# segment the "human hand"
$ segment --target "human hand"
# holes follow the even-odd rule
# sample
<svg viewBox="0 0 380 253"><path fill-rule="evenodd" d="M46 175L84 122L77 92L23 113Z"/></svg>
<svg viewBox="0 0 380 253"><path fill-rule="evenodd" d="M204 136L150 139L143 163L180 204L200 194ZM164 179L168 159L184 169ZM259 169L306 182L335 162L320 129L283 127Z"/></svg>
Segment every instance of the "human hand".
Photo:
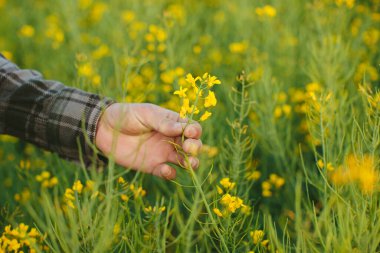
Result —
<svg viewBox="0 0 380 253"><path fill-rule="evenodd" d="M189 154L189 161L192 168L197 168L199 164L199 160L195 157L202 145L200 138L202 133L202 129L199 123L186 123L186 120L180 118L178 113L163 108L153 104L116 103L109 106L103 113L98 123L95 140L95 144L98 149L106 155L112 155L116 163L122 166L158 176L169 180L176 178L176 170L166 163L168 162L180 165L184 165L184 159L176 150L173 143L180 145L185 153ZM182 135L183 131L186 138L182 144Z"/></svg>

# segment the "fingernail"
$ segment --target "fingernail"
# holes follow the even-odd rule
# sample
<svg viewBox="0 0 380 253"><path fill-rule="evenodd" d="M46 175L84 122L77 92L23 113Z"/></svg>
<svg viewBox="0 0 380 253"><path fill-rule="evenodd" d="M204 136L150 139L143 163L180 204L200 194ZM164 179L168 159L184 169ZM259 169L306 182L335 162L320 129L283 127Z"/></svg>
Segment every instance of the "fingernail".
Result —
<svg viewBox="0 0 380 253"><path fill-rule="evenodd" d="M191 127L189 127L187 131L187 136L190 137L194 137L195 135L195 130Z"/></svg>
<svg viewBox="0 0 380 253"><path fill-rule="evenodd" d="M167 167L163 167L162 172L161 170L162 175L166 177L170 176L171 172L171 169Z"/></svg>
<svg viewBox="0 0 380 253"><path fill-rule="evenodd" d="M198 160L195 158L191 158L191 162L190 160L192 168L196 168L198 164Z"/></svg>
<svg viewBox="0 0 380 253"><path fill-rule="evenodd" d="M198 154L198 147L195 143L191 143L189 147L189 153L194 156L197 156Z"/></svg>

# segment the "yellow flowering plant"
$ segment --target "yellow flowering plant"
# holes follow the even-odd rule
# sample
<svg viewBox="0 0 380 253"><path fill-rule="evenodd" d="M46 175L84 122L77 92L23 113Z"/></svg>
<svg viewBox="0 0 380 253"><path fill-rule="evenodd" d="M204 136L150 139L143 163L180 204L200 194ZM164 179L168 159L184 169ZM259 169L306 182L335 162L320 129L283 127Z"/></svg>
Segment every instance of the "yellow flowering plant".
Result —
<svg viewBox="0 0 380 253"><path fill-rule="evenodd" d="M218 78L207 73L206 73L201 76L193 77L193 75L189 73L186 77L186 87L180 86L178 90L173 93L181 98L180 118L188 118L189 122L194 119L194 115L200 114L200 108L198 108L198 103L203 100L203 108L205 109L202 115L198 118L200 122L208 119L212 114L211 112L206 109L216 106L217 100L214 93L211 89L215 85L221 84L221 82Z"/></svg>

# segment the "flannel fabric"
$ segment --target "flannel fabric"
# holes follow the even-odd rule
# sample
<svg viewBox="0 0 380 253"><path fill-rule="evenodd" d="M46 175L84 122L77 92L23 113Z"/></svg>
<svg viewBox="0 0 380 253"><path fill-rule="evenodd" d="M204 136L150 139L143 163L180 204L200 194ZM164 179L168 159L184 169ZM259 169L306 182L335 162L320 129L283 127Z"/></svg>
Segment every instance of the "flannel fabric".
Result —
<svg viewBox="0 0 380 253"><path fill-rule="evenodd" d="M93 159L94 155L92 145L95 139L97 123L104 108L114 102L110 99L101 97L95 94L91 94L78 89L66 86L56 81L44 80L41 74L33 70L23 70L7 60L0 53L0 134L7 134L15 136L35 144L38 146L57 153L62 157L71 160L79 160L80 154L88 165Z"/></svg>

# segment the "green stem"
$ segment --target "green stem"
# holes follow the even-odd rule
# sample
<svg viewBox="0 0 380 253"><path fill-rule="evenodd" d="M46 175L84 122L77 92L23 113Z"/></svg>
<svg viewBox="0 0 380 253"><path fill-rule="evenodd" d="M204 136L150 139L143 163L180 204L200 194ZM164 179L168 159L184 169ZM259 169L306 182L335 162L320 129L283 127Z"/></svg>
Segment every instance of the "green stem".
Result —
<svg viewBox="0 0 380 253"><path fill-rule="evenodd" d="M202 198L202 200L205 206L209 217L211 221L211 223L215 230L221 242L224 249L224 252L230 252L225 241L223 236L220 231L217 225L210 208L205 195L203 191L200 183L197 176L196 175L191 166L187 154L185 157L188 167L187 169L189 170L193 180L194 184L196 188L200 194Z"/></svg>

